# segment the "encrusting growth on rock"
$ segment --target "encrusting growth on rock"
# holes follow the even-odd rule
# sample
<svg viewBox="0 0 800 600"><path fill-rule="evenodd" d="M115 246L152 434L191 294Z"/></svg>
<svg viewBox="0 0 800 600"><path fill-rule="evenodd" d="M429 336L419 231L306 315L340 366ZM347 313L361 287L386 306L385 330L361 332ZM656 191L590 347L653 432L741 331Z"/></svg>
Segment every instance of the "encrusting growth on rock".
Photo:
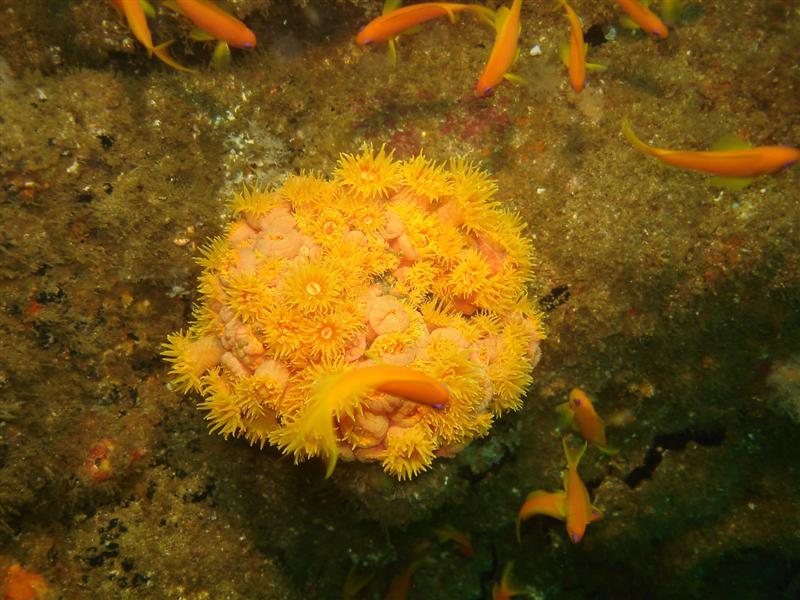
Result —
<svg viewBox="0 0 800 600"><path fill-rule="evenodd" d="M327 462L329 475L338 460L380 461L385 471L403 480L428 469L436 457L453 456L473 439L487 434L496 415L519 408L540 354L539 343L544 336L540 316L525 292L532 270L531 242L523 235L524 223L493 200L497 186L484 173L460 159L438 166L421 155L407 161L394 161L391 152L369 148L357 155L343 154L331 181L309 174L291 176L275 190L245 189L232 200L236 217L223 236L212 240L201 251L200 299L188 331L170 335L163 354L171 364L174 386L182 392L201 392L211 431L242 437L260 448L269 443L301 460L318 455Z"/></svg>

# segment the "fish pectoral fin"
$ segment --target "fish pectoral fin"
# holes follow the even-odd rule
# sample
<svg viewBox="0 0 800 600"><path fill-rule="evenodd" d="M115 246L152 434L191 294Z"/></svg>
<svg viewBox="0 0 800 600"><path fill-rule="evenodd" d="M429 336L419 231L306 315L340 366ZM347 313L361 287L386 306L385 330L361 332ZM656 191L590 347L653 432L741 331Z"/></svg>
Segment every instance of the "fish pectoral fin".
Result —
<svg viewBox="0 0 800 600"><path fill-rule="evenodd" d="M413 34L417 33L423 29L423 25L416 25L414 26L409 28L404 31L403 30L403 34Z"/></svg>
<svg viewBox="0 0 800 600"><path fill-rule="evenodd" d="M184 14L180 8L174 0L162 0L161 5L179 14Z"/></svg>
<svg viewBox="0 0 800 600"><path fill-rule="evenodd" d="M560 42L558 50L559 56L564 66L568 68L570 64L570 56L569 58L570 51L570 47L568 42Z"/></svg>
<svg viewBox="0 0 800 600"><path fill-rule="evenodd" d="M595 446L602 452L608 456L613 456L619 453L621 449L617 448L613 448L597 445Z"/></svg>
<svg viewBox="0 0 800 600"><path fill-rule="evenodd" d="M512 83L520 85L527 85L530 83L526 79L518 75L511 73L505 73L503 76L504 78Z"/></svg>
<svg viewBox="0 0 800 600"><path fill-rule="evenodd" d="M557 430L562 431L570 430L577 431L577 425L574 418L574 414L569 407L569 402L565 402L556 406L554 410L558 414L559 418L556 426Z"/></svg>
<svg viewBox="0 0 800 600"><path fill-rule="evenodd" d="M607 65L596 63L586 63L585 66L588 72L589 71L606 71L608 67Z"/></svg>
<svg viewBox="0 0 800 600"><path fill-rule="evenodd" d="M725 189L731 191L738 191L745 188L753 182L755 178L749 177L744 178L724 177L715 176L711 178L709 183L713 186Z"/></svg>
<svg viewBox="0 0 800 600"><path fill-rule="evenodd" d="M494 21L494 25L495 29L499 31L503 26L510 12L509 7L504 6L496 11Z"/></svg>
<svg viewBox="0 0 800 600"><path fill-rule="evenodd" d="M639 30L640 26L632 19L626 15L621 15L619 18L619 22L622 27L626 29L633 30Z"/></svg>
<svg viewBox="0 0 800 600"><path fill-rule="evenodd" d="M494 27L496 15L495 11L483 6L477 5L470 5L469 10L475 14L479 19L491 27Z"/></svg>
<svg viewBox="0 0 800 600"><path fill-rule="evenodd" d="M388 50L391 63L393 67L397 67L397 54L396 43L395 39L390 39L388 42Z"/></svg>
<svg viewBox="0 0 800 600"><path fill-rule="evenodd" d="M216 39L216 38L203 30L198 28L193 28L189 34L190 39L201 42L212 41Z"/></svg>
<svg viewBox="0 0 800 600"><path fill-rule="evenodd" d="M444 8L451 23L456 23L456 15L454 10L450 7L446 5L443 5L442 8Z"/></svg>

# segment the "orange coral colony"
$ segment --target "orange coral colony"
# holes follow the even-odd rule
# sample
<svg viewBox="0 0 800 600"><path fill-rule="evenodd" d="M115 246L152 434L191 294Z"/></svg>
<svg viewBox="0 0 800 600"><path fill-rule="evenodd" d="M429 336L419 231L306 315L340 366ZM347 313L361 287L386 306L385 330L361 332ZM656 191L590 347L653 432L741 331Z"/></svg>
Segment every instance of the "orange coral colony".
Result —
<svg viewBox="0 0 800 600"><path fill-rule="evenodd" d="M222 237L212 240L201 252L200 300L188 331L171 334L164 350L177 390L200 392L210 429L226 436L241 436L260 448L269 443L300 460L317 456L327 461L329 475L338 460L379 461L387 472L403 481L429 468L436 457L453 456L473 439L487 434L495 417L506 411L519 409L540 354L541 317L525 293L532 272L531 242L523 235L524 224L495 201L496 184L482 172L461 159L439 166L422 156L398 162L382 148L355 155L343 154L331 181L306 174L291 176L276 190L244 190L231 204L236 217Z"/></svg>

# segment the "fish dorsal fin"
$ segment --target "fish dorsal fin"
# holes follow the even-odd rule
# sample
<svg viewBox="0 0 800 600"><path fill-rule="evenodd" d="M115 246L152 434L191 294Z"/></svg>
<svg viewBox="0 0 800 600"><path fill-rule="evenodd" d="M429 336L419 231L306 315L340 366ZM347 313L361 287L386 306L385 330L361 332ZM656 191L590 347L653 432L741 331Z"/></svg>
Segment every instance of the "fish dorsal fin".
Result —
<svg viewBox="0 0 800 600"><path fill-rule="evenodd" d="M564 66L569 67L570 63L569 52L570 54L570 48L569 43L565 42L561 42L559 45L559 55L562 62Z"/></svg>
<svg viewBox="0 0 800 600"><path fill-rule="evenodd" d="M385 15L398 9L402 4L402 0L385 0L384 5L382 10L382 14Z"/></svg>
<svg viewBox="0 0 800 600"><path fill-rule="evenodd" d="M715 151L730 151L747 150L753 147L748 141L734 134L726 134L718 139L711 145L710 150Z"/></svg>

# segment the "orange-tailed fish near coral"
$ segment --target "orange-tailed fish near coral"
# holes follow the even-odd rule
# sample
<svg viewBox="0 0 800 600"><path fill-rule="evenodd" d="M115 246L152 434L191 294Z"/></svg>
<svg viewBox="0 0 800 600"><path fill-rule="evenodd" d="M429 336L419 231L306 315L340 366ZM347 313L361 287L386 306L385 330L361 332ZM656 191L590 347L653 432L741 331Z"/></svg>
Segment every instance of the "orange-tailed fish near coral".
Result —
<svg viewBox="0 0 800 600"><path fill-rule="evenodd" d="M210 64L213 69L220 69L226 67L230 62L230 51L229 46L248 49L256 47L256 36L243 22L223 10L209 0L168 0L163 3L190 19L197 27L189 36L198 41L218 40Z"/></svg>
<svg viewBox="0 0 800 600"><path fill-rule="evenodd" d="M447 15L451 21L455 23L455 13L463 11L472 11L487 20L492 19L494 14L491 10L479 5L457 3L435 2L424 3L400 7L400 0L386 0L382 15L374 19L360 29L356 37L356 43L360 45L366 45L388 41L393 62L396 62L396 52L394 42L394 38L432 19Z"/></svg>
<svg viewBox="0 0 800 600"><path fill-rule="evenodd" d="M586 62L585 64L586 47L582 30L582 26L579 18L570 5L564 0L559 0L560 5L564 8L567 18L570 23L571 29L568 59L568 67L571 86L575 92L581 92L584 88L585 84Z"/></svg>
<svg viewBox="0 0 800 600"><path fill-rule="evenodd" d="M174 0L180 11L200 29L214 38L236 48L250 49L256 47L256 36L243 22L223 10L209 0Z"/></svg>
<svg viewBox="0 0 800 600"><path fill-rule="evenodd" d="M504 567L502 573L500 583L494 583L492 593L492 600L508 600L523 593L521 590L517 589L511 580L511 575L513 567L513 561L508 561Z"/></svg>
<svg viewBox="0 0 800 600"><path fill-rule="evenodd" d="M353 418L368 392L377 391L397 396L441 411L449 402L449 392L443 384L427 375L407 367L383 364L356 368L327 376L316 383L308 401L308 408L286 427L275 434L275 440L285 452L293 452L296 456L304 452L310 456L321 456L327 460L326 478L330 476L335 468L339 452L333 421L345 415Z"/></svg>
<svg viewBox="0 0 800 600"><path fill-rule="evenodd" d="M596 446L605 453L611 455L616 454L620 450L607 447L605 425L603 419L599 417L589 396L582 390L578 388L573 388L569 395L568 401L556 407L557 412L561 415L564 423L577 432L588 442Z"/></svg>
<svg viewBox="0 0 800 600"><path fill-rule="evenodd" d="M514 0L510 9L504 6L497 10L495 14L495 26L496 32L495 41L490 56L476 85L476 94L480 97L486 96L505 79L518 82L525 82L521 77L508 73L518 55L518 41L521 30L520 17L522 0Z"/></svg>
<svg viewBox="0 0 800 600"><path fill-rule="evenodd" d="M461 531L454 528L452 525L447 524L440 527L434 528L433 531L439 541L444 542L451 541L455 543L460 553L466 557L471 557L475 555L475 550L468 535Z"/></svg>
<svg viewBox="0 0 800 600"><path fill-rule="evenodd" d="M195 70L185 67L174 60L167 51L167 47L171 44L171 40L154 47L147 20L147 15L155 15L154 10L150 4L143 0L112 0L113 3L124 16L133 35L148 50L148 54L154 54L164 63L178 70L186 72L196 72Z"/></svg>
<svg viewBox="0 0 800 600"><path fill-rule="evenodd" d="M668 38L668 29L658 16L647 8L643 3L638 0L615 0L627 14L633 22L645 31L663 39Z"/></svg>
<svg viewBox="0 0 800 600"><path fill-rule="evenodd" d="M425 558L417 558L408 564L406 568L399 574L393 578L383 600L406 600L411 589L413 574L429 559Z"/></svg>
<svg viewBox="0 0 800 600"><path fill-rule="evenodd" d="M789 166L800 159L800 149L783 146L768 146L752 147L740 140L735 146L729 139L724 145L732 149L725 150L719 149L707 151L683 151L662 149L648 145L636 136L628 119L622 119L622 132L631 144L641 152L655 157L667 164L677 167L715 175L725 178L735 178L726 182L733 187L744 187L755 177L776 172Z"/></svg>
<svg viewBox="0 0 800 600"><path fill-rule="evenodd" d="M516 527L517 539L521 542L521 523L532 516L543 515L558 519L562 521L566 520L566 495L564 491L552 492L548 492L541 490L537 490L530 493L519 510Z"/></svg>
<svg viewBox="0 0 800 600"><path fill-rule="evenodd" d="M562 442L567 462L567 473L565 479L566 505L565 509L566 519L566 526L569 538L574 543L580 542L584 535L586 528L589 523L602 518L601 512L591 504L587 488L578 474L578 465L587 447L585 442L579 450L572 451L567 444L566 438L562 438Z"/></svg>

